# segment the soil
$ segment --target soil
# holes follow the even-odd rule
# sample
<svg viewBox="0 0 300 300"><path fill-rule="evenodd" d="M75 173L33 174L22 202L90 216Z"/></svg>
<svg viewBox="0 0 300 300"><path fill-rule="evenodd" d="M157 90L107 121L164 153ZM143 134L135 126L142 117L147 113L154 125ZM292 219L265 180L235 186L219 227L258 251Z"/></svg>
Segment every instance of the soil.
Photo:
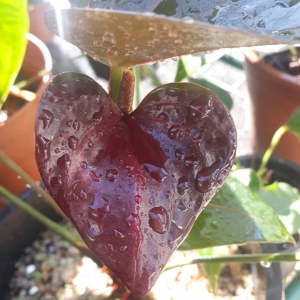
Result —
<svg viewBox="0 0 300 300"><path fill-rule="evenodd" d="M106 267L99 267L90 259L81 255L78 250L47 229L40 236L31 246L26 248L22 256L15 264L15 272L10 284L10 300L50 300L54 299L67 300L98 300L103 299L142 300L127 293L118 280ZM218 280L218 286L217 295L213 295L209 280L206 277L203 265L191 265L170 270L163 273L149 294L143 300L200 299L208 300L213 299L255 300L265 299L264 267L257 265L243 265L236 263L234 264L227 264L222 267ZM182 252L176 251L170 261L196 257L196 252ZM243 253L253 251L253 246L236 247L234 252Z"/></svg>
<svg viewBox="0 0 300 300"><path fill-rule="evenodd" d="M293 48L296 52L296 54L292 54L292 50L288 50L268 55L266 55L263 59L263 60L273 67L281 71L296 77L299 81L300 84L300 48Z"/></svg>

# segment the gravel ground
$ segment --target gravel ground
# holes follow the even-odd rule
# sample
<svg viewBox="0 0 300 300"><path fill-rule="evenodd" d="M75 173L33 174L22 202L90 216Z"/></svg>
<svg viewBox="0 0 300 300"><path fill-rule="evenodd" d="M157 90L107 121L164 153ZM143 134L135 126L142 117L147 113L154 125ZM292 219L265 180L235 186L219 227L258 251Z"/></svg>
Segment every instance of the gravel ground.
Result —
<svg viewBox="0 0 300 300"><path fill-rule="evenodd" d="M124 294L125 290L112 279L113 277L106 267L99 268L90 258L84 257L72 246L50 231L46 229L31 247L26 248L22 256L15 264L15 272L10 284L10 300L83 300L120 299L120 295ZM171 300L194 299L217 300L225 299L240 300L264 300L265 283L263 279L263 272L259 272L257 279L253 281L250 265L226 264L221 270L218 282L219 287L216 295L214 295L202 265L192 265L170 270L163 273L147 297L142 300ZM171 258L170 262L179 261L184 258L193 259L198 254L194 252L182 252L176 251ZM130 295L127 299L138 300ZM72 230L72 226L67 227Z"/></svg>

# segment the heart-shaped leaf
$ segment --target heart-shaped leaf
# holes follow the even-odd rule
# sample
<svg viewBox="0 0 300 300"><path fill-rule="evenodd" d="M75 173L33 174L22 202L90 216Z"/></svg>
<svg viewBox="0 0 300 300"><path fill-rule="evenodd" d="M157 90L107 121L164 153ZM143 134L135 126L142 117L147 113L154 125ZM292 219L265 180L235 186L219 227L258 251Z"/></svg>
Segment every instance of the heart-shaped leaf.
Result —
<svg viewBox="0 0 300 300"><path fill-rule="evenodd" d="M241 47L281 43L283 42L270 37L256 35L249 32L220 27L215 25L188 20L179 20L157 15L149 15L126 12L103 10L81 9L64 9L60 10L50 10L45 13L45 22L50 31L58 35L79 48L98 61L110 66L120 66L127 68L145 63L158 61L167 58L222 48Z"/></svg>
<svg viewBox="0 0 300 300"><path fill-rule="evenodd" d="M280 220L275 212L266 204L262 201L243 184L236 179L230 176L220 190L197 219L191 231L180 247L181 250L187 250L219 246L233 244L240 244L248 242L270 242L275 243L290 242L294 242L294 240Z"/></svg>
<svg viewBox="0 0 300 300"><path fill-rule="evenodd" d="M23 0L16 1L6 0L0 0L0 17L1 21L0 30L0 102L0 108L5 100L9 90L9 86L13 84L21 66L26 48L26 41L25 34L28 30L28 24L27 1Z"/></svg>
<svg viewBox="0 0 300 300"><path fill-rule="evenodd" d="M200 79L191 77L187 79L191 82L193 82L199 84L209 89L218 95L222 100L229 110L231 110L233 106L233 100L229 92L220 87L219 86L204 78L200 78Z"/></svg>
<svg viewBox="0 0 300 300"><path fill-rule="evenodd" d="M160 86L149 93L136 110L129 115L123 115L106 93L97 83L85 75L74 73L66 73L54 77L42 99L38 111L36 126L36 155L39 169L45 185L58 204L75 225L85 242L122 281L131 291L139 295L145 295L155 282L170 256L186 236L197 217L223 183L229 172L235 155L236 141L236 133L233 121L225 105L210 91L196 84L190 83L176 83Z"/></svg>

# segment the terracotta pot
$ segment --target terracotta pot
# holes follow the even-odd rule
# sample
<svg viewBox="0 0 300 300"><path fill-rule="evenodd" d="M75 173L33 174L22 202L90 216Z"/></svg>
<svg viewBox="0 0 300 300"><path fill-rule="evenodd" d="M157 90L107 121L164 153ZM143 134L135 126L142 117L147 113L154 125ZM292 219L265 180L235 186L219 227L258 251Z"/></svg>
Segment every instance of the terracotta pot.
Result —
<svg viewBox="0 0 300 300"><path fill-rule="evenodd" d="M300 85L294 76L282 72L272 67L264 61L260 60L256 52L250 49L243 49L245 57L244 69L245 69L251 104L252 128L251 137L253 152L262 154L267 149L276 130L285 123L291 114L300 104ZM300 142L292 133L286 133L275 150L275 154L293 161L300 165Z"/></svg>
<svg viewBox="0 0 300 300"><path fill-rule="evenodd" d="M39 83L36 92L36 96L34 100L26 104L4 123L4 125L0 127L0 149L16 163L34 179L39 181L40 177L35 160L34 135L34 126L37 108L39 102L45 88L50 79L50 72L52 65L51 56L46 46L34 36L28 34L29 43L28 44L22 68L22 72L30 77L35 75L41 70L45 69L49 72L38 80ZM0 162L0 184L16 195L20 195L26 189L24 181L18 179L16 174Z"/></svg>

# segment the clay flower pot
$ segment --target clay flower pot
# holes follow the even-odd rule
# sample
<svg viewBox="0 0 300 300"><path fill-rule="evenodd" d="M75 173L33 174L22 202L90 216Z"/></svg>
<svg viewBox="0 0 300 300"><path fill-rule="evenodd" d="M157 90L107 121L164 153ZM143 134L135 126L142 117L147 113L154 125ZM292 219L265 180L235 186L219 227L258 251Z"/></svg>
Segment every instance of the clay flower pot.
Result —
<svg viewBox="0 0 300 300"><path fill-rule="evenodd" d="M280 71L259 58L255 51L248 49L243 49L245 57L244 67L246 74L249 93L251 100L252 131L251 135L253 152L263 154L268 147L275 131L286 122L291 114L300 104L300 84L296 77ZM274 154L288 159L300 164L300 143L296 137L290 133L286 133L281 140L276 149ZM283 58L287 55L285 51Z"/></svg>
<svg viewBox="0 0 300 300"><path fill-rule="evenodd" d="M35 160L34 137L34 126L37 108L39 102L44 90L50 79L50 73L52 66L52 61L50 53L45 45L33 35L28 34L28 43L26 52L22 67L21 69L26 78L30 78L34 76L41 70L48 70L47 74L38 79L37 89L35 90L36 96L34 100L26 104L5 122L4 125L0 126L0 149L16 163L34 179L39 181L40 177ZM16 174L7 167L0 163L0 184L16 195L20 195L26 189L24 181L18 179Z"/></svg>

